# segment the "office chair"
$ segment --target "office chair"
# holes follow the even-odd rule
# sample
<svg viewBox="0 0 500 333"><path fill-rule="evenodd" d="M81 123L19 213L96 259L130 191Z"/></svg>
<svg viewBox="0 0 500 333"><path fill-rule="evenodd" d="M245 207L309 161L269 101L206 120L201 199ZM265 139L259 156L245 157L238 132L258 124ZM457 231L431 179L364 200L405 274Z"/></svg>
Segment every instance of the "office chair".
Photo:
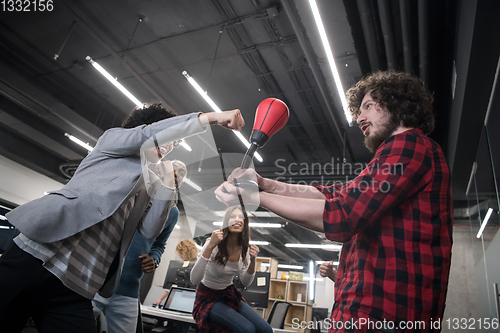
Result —
<svg viewBox="0 0 500 333"><path fill-rule="evenodd" d="M267 321L270 325L272 328L283 329L286 316L289 308L289 307L293 304L288 302L282 301L275 301L272 307Z"/></svg>
<svg viewBox="0 0 500 333"><path fill-rule="evenodd" d="M312 320L315 324L315 328L311 329L310 328L310 333L321 333L322 328L323 330L323 325L325 324L324 320L328 318L329 318L328 313L329 309L327 308L313 308L312 311ZM318 322L322 322L323 323L318 323Z"/></svg>

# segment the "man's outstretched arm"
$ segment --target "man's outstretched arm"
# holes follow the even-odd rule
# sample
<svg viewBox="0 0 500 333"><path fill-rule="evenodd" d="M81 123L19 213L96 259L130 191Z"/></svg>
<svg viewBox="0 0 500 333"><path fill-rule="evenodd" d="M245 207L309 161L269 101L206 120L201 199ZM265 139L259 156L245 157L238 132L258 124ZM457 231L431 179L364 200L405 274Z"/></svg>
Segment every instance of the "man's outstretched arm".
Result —
<svg viewBox="0 0 500 333"><path fill-rule="evenodd" d="M323 214L325 203L325 197L318 191L322 198L305 198L301 197L287 196L271 193L265 191L259 192L239 189L245 204L252 204L259 205L280 216L296 224L308 229L320 232L324 232L323 223ZM227 181L220 185L215 192L216 198L227 205L238 205L239 201L236 187L231 182Z"/></svg>

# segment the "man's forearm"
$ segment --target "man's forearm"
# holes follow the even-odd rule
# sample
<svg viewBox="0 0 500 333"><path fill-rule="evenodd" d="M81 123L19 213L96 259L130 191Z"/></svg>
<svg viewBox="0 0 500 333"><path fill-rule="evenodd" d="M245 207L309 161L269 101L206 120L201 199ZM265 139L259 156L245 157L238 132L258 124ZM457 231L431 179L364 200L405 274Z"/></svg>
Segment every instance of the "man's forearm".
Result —
<svg viewBox="0 0 500 333"><path fill-rule="evenodd" d="M305 228L315 231L324 232L323 223L323 214L325 202L325 199L312 198L299 198L291 196L285 196L264 192L260 192L260 206L261 206L290 221Z"/></svg>
<svg viewBox="0 0 500 333"><path fill-rule="evenodd" d="M282 196L299 198L318 199L325 200L325 196L319 191L315 187L308 185L292 184L286 183L271 179L258 176L258 184L261 189L266 192L272 194L276 194Z"/></svg>

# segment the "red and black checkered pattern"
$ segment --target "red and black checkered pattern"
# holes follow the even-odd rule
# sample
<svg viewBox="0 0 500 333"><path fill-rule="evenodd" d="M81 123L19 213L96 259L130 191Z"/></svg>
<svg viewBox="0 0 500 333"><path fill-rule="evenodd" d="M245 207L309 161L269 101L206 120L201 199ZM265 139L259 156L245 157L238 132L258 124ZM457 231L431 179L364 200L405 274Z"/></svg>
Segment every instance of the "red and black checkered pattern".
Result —
<svg viewBox="0 0 500 333"><path fill-rule="evenodd" d="M230 333L229 328L214 322L209 322L209 315L212 305L218 302L222 302L235 310L235 311L240 312L240 301L242 300L246 303L240 292L236 288L233 284L222 290L215 290L207 287L200 282L197 287L196 292L196 296L192 314L197 323L198 331L202 333Z"/></svg>
<svg viewBox="0 0 500 333"><path fill-rule="evenodd" d="M344 243L341 255L335 289L335 301L331 320L344 321L359 318L400 322L423 320L427 323L425 331L430 331L429 322L441 319L444 311L451 257L452 237L452 200L449 169L440 146L416 128L393 136L383 142L370 163L354 180L342 186L317 187L327 198L323 217L325 234L328 239Z"/></svg>

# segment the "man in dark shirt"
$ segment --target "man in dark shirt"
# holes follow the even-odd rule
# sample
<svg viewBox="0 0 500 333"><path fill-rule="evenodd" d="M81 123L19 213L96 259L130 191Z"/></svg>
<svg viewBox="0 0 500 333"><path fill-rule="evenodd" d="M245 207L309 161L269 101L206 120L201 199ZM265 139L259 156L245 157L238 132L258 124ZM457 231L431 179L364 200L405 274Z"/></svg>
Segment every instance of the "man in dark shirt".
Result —
<svg viewBox="0 0 500 333"><path fill-rule="evenodd" d="M451 257L452 235L452 201L449 169L440 146L426 135L435 127L432 109L433 97L421 80L408 74L388 71L375 73L365 77L347 92L349 110L365 136L365 146L376 155L361 173L353 180L345 184L326 187L288 184L261 177L253 170L236 169L229 178L215 192L217 198L229 205L237 203L236 190L231 181L236 178L253 178L263 191L245 195L245 190L239 190L247 202L258 203L263 207L303 227L324 233L328 239L344 243L335 284L335 298L329 332L366 332L437 331L444 311Z"/></svg>

